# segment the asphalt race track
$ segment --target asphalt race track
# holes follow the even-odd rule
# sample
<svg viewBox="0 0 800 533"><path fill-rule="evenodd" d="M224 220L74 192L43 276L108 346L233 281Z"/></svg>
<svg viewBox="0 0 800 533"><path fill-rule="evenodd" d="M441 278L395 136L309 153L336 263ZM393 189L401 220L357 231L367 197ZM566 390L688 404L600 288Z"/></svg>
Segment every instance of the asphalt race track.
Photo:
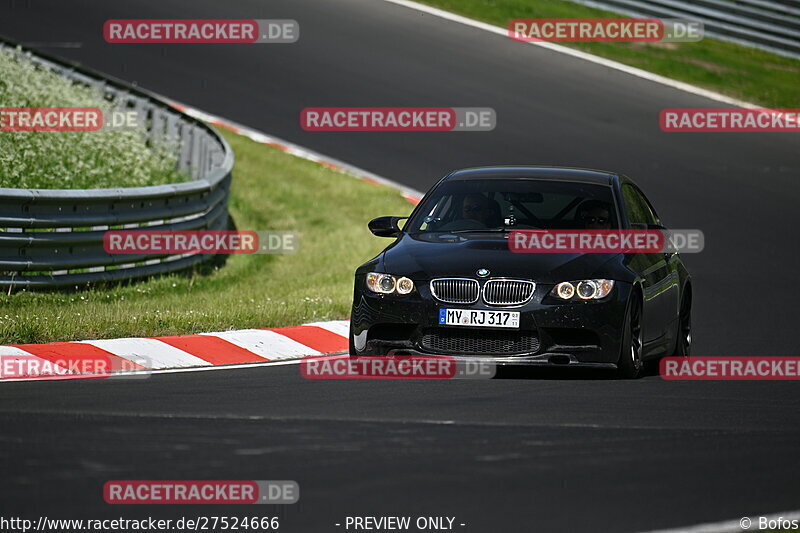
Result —
<svg viewBox="0 0 800 533"><path fill-rule="evenodd" d="M252 369L158 375L149 379L14 383L0 385L0 514L80 518L229 514L260 516L280 513L282 531L338 531L345 515L454 515L462 531L639 531L800 509L800 396L791 382L667 382L654 375L634 382L600 379L595 374L523 373L489 381L313 381L301 379L296 365ZM7 0L0 5L0 34L127 80L187 104L270 133L422 190L453 168L492 164L540 164L600 168L623 172L638 180L670 228L702 228L706 238L705 252L684 258L694 278L694 353L700 355L797 355L795 283L798 259L800 188L800 144L793 134L668 134L658 130L658 112L665 107L721 107L725 105L587 62L380 1L336 0L145 2ZM301 485L300 503L279 508L115 507L102 502L101 485L109 479L294 479ZM109 18L291 18L300 22L301 39L293 45L112 45L102 41L102 23ZM307 133L299 128L300 109L313 106L416 106L493 107L498 113L494 132L428 133Z"/></svg>

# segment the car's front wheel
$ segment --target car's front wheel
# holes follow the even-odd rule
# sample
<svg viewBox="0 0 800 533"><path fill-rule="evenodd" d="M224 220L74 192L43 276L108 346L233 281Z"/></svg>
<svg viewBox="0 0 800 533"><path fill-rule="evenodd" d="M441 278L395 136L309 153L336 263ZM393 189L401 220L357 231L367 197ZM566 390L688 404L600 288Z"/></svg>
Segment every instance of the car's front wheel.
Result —
<svg viewBox="0 0 800 533"><path fill-rule="evenodd" d="M620 358L618 362L618 373L620 377L628 379L634 379L640 376L643 367L642 352L643 342L642 344L641 310L642 306L639 297L634 293L631 297L628 309L624 330Z"/></svg>
<svg viewBox="0 0 800 533"><path fill-rule="evenodd" d="M350 321L349 332L349 355L352 356L356 355L354 341L354 336L353 331L352 320Z"/></svg>
<svg viewBox="0 0 800 533"><path fill-rule="evenodd" d="M349 356L370 356L385 355L381 349L376 347L370 343L365 344L361 349L357 350L353 328L351 319L349 334Z"/></svg>

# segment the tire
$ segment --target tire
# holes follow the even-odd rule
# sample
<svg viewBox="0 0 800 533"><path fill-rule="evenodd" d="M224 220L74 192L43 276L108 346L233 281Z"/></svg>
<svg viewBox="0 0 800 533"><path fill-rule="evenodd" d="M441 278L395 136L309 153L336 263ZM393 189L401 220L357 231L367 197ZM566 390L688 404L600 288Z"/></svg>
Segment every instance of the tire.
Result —
<svg viewBox="0 0 800 533"><path fill-rule="evenodd" d="M626 316L620 357L617 364L619 377L626 379L635 379L640 377L643 368L642 349L641 311L642 307L641 301L637 293L634 292L631 297Z"/></svg>
<svg viewBox="0 0 800 533"><path fill-rule="evenodd" d="M349 354L351 357L357 355L355 350L354 339L353 329L352 324L352 320L351 320L349 328Z"/></svg>
<svg viewBox="0 0 800 533"><path fill-rule="evenodd" d="M687 288L681 300L680 310L678 320L678 329L677 333L676 346L672 355L678 357L686 357L690 356L692 339L691 326L691 312L692 300L691 291Z"/></svg>
<svg viewBox="0 0 800 533"><path fill-rule="evenodd" d="M351 322L349 334L349 356L369 356L386 355L375 348L372 344L368 343L365 346L363 350L358 351L355 347L354 336L353 331L352 322Z"/></svg>

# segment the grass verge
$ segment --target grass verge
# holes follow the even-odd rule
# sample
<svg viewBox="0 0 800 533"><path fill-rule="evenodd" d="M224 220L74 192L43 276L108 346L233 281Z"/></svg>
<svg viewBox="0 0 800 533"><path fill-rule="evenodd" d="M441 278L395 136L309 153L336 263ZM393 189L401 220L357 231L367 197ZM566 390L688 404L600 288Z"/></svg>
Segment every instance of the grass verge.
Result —
<svg viewBox="0 0 800 533"><path fill-rule="evenodd" d="M564 45L635 67L767 107L778 108L800 108L800 61L780 56L756 49L713 39L707 38L697 43L563 43ZM561 0L418 0L419 2L502 27L507 29L509 20L516 18L588 18L619 17L620 15Z"/></svg>
<svg viewBox="0 0 800 533"><path fill-rule="evenodd" d="M296 254L278 255L231 255L226 265L210 274L172 275L127 285L74 292L35 293L26 291L0 295L0 344L45 342L117 337L183 334L231 329L293 325L311 321L348 318L351 301L353 272L358 265L377 254L389 241L371 236L365 223L377 215L408 215L412 206L395 190L354 179L308 161L303 160L235 134L224 132L237 157L229 209L239 230L293 230L299 232L300 248Z"/></svg>
<svg viewBox="0 0 800 533"><path fill-rule="evenodd" d="M189 177L176 169L177 158L172 147L166 143L148 143L143 126L135 129L76 132L52 132L38 131L26 132L0 131L0 187L56 189L129 187L184 182ZM13 107L84 107L101 109L105 116L113 107L99 89L78 84L5 49L0 48L0 108Z"/></svg>

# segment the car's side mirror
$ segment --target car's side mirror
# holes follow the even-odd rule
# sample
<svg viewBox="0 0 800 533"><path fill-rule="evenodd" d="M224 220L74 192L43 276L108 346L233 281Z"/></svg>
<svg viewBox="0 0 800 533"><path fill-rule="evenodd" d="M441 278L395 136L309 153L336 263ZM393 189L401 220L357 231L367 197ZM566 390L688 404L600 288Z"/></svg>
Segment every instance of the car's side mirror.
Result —
<svg viewBox="0 0 800 533"><path fill-rule="evenodd" d="M409 217L385 216L379 217L372 220L368 223L368 227L373 234L380 237L396 237L400 235L401 231L398 224L400 220L403 220Z"/></svg>

